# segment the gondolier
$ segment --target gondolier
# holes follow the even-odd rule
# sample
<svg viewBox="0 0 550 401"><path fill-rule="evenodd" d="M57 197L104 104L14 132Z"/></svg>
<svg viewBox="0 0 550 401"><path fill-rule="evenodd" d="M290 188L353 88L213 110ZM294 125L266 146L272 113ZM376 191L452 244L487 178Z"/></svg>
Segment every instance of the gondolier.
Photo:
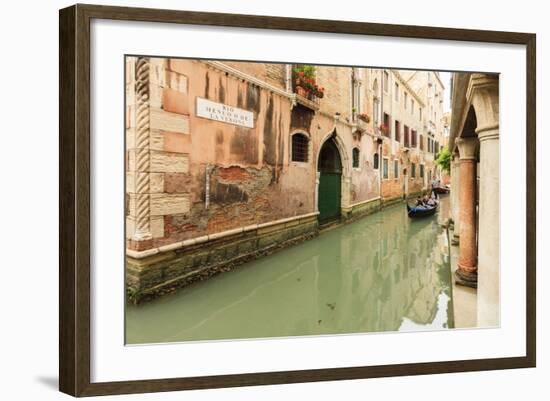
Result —
<svg viewBox="0 0 550 401"><path fill-rule="evenodd" d="M421 199L419 196L414 207L409 206L408 203L406 204L408 216L412 218L429 216L435 214L439 203L438 194L432 189L431 195L429 199Z"/></svg>

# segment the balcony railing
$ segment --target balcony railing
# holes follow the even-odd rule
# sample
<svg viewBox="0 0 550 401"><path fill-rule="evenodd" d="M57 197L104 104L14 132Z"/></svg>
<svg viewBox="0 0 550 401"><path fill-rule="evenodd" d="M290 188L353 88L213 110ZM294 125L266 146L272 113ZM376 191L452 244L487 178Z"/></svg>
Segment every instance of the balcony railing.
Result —
<svg viewBox="0 0 550 401"><path fill-rule="evenodd" d="M296 95L296 101L300 104L304 106L314 110L318 110L320 106L320 97L313 92L309 91L305 88L301 86L294 86L294 92Z"/></svg>

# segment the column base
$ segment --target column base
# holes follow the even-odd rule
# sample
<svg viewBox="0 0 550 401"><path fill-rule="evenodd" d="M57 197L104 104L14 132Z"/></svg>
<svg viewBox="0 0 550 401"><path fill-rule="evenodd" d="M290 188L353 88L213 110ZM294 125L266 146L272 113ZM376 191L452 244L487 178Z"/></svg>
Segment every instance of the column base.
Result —
<svg viewBox="0 0 550 401"><path fill-rule="evenodd" d="M477 289L477 287L478 275L476 271L472 272L464 271L459 268L455 272L455 283L459 285L466 286L468 287Z"/></svg>

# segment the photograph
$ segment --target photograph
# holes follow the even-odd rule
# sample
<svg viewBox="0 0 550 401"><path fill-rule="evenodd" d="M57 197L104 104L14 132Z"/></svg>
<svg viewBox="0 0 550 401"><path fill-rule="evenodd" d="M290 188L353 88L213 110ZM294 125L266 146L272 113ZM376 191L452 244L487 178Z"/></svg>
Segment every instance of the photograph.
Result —
<svg viewBox="0 0 550 401"><path fill-rule="evenodd" d="M126 345L203 341L487 328L500 326L500 252L499 73L489 72L417 70L388 66L326 65L248 60L204 59L128 54L124 56L125 150L120 156L125 166L124 212L125 224L125 281L125 341Z"/></svg>

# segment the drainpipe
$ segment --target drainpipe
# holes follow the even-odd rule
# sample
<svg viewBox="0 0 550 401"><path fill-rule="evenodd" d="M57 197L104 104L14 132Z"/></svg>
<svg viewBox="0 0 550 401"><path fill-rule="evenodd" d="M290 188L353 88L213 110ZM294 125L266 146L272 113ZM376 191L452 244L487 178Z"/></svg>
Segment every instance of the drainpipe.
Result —
<svg viewBox="0 0 550 401"><path fill-rule="evenodd" d="M382 163L382 141L380 138L380 142L378 145L378 196L380 199L380 205L382 205ZM375 141L378 142L378 139Z"/></svg>
<svg viewBox="0 0 550 401"><path fill-rule="evenodd" d="M205 171L205 209L209 209L210 197L210 175L213 168L212 166L208 165L207 164Z"/></svg>
<svg viewBox="0 0 550 401"><path fill-rule="evenodd" d="M380 205L382 205L382 183L383 161L383 157L382 153L383 147L383 138L380 138L379 151L379 189ZM381 85L380 86L380 110L379 123L381 120L384 124L383 117L384 119L384 100L383 96L384 92L384 70L379 70L381 71L380 78ZM388 84L389 86L389 81Z"/></svg>
<svg viewBox="0 0 550 401"><path fill-rule="evenodd" d="M286 90L288 93L292 93L292 65L290 64L286 64Z"/></svg>

